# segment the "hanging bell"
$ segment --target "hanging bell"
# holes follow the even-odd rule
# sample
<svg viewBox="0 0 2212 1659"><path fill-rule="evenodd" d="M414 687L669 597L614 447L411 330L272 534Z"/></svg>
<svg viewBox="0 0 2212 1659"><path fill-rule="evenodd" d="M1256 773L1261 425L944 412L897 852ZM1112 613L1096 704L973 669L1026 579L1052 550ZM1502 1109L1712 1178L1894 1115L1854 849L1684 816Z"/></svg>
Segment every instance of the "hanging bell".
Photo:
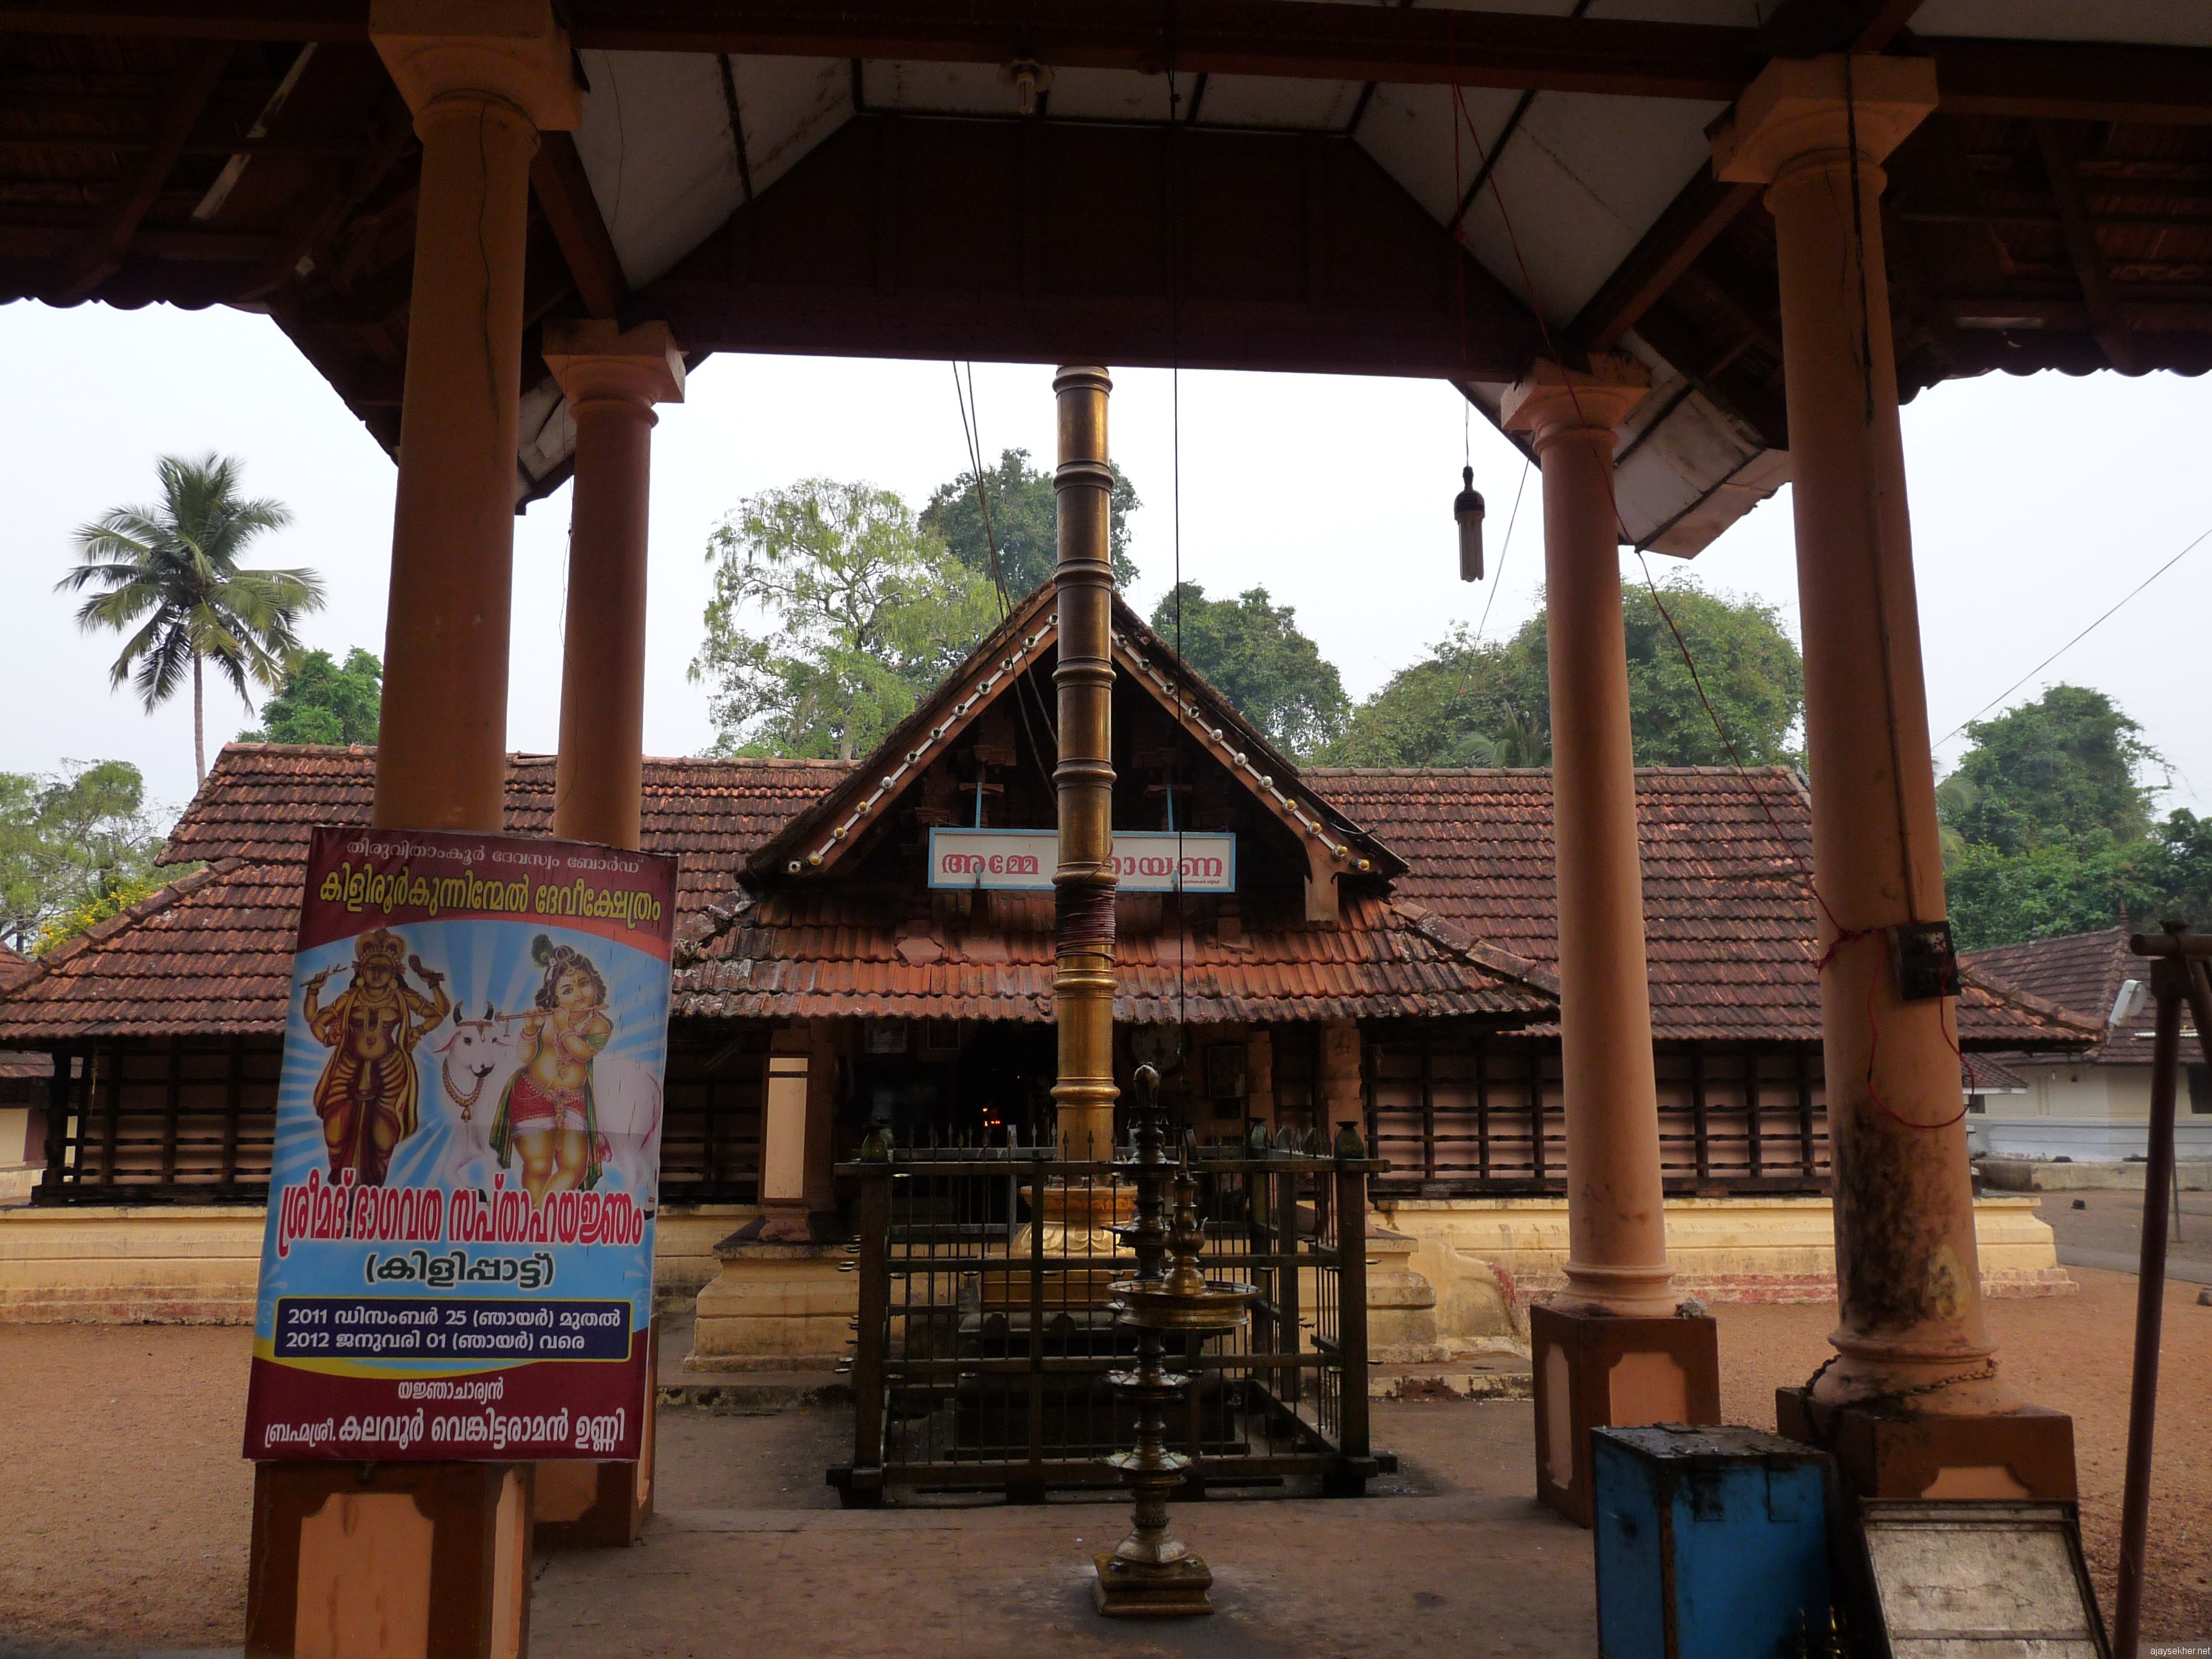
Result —
<svg viewBox="0 0 2212 1659"><path fill-rule="evenodd" d="M1455 500L1454 514L1458 527L1460 575L1463 582L1479 582L1484 575L1483 545L1484 498L1473 486L1473 470L1470 465L1463 469L1464 487Z"/></svg>

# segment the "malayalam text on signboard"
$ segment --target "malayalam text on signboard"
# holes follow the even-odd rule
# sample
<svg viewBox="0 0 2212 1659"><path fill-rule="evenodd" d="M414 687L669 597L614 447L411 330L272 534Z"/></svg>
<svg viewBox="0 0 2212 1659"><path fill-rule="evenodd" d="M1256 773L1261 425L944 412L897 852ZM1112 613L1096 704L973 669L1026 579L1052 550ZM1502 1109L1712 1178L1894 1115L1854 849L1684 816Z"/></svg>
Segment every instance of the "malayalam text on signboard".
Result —
<svg viewBox="0 0 2212 1659"><path fill-rule="evenodd" d="M935 888L1051 891L1058 858L1056 834L1053 830L934 827L930 836L930 886ZM1230 833L1115 831L1112 841L1115 871L1121 890L1228 894L1236 891L1235 836Z"/></svg>
<svg viewBox="0 0 2212 1659"><path fill-rule="evenodd" d="M252 1459L635 1459L650 1382L646 1374L676 874L674 859L520 836L318 829L312 842L287 1027L248 1403L246 1455Z"/></svg>

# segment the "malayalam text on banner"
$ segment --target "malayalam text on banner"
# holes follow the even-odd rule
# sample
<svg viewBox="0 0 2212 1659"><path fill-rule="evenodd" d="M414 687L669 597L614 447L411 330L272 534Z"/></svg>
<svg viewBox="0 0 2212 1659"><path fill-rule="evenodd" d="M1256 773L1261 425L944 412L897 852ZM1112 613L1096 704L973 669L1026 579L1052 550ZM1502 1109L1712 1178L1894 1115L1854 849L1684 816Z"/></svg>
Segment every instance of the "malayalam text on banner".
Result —
<svg viewBox="0 0 2212 1659"><path fill-rule="evenodd" d="M288 1015L244 1450L250 1459L436 1460L636 1459L651 1396L647 1368L676 881L675 859L530 837L322 828L313 831Z"/></svg>

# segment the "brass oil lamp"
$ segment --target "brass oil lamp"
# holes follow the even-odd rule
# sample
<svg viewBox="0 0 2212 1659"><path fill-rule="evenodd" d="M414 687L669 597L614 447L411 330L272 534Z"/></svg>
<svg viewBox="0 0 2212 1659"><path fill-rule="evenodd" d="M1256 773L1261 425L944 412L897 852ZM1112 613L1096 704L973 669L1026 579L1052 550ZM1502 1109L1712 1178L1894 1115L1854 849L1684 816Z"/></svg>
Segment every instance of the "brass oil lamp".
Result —
<svg viewBox="0 0 2212 1659"><path fill-rule="evenodd" d="M1209 1280L1199 1267L1206 1238L1187 1154L1174 1166L1164 1152L1165 1127L1158 1097L1158 1074L1147 1065L1134 1075L1136 1219L1115 1230L1134 1247L1138 1274L1109 1284L1116 1323L1137 1333L1136 1368L1111 1375L1109 1383L1134 1401L1138 1413L1135 1447L1108 1458L1133 1492L1133 1528L1113 1551L1096 1556L1096 1601L1102 1614L1121 1617L1209 1614L1212 1576L1202 1559L1171 1534L1167 1511L1168 1494L1185 1478L1191 1459L1165 1449L1167 1408L1194 1379L1165 1369L1165 1342L1170 1333L1194 1341L1243 1328L1257 1291L1253 1284ZM1174 1202L1172 1219L1167 1214L1170 1188Z"/></svg>

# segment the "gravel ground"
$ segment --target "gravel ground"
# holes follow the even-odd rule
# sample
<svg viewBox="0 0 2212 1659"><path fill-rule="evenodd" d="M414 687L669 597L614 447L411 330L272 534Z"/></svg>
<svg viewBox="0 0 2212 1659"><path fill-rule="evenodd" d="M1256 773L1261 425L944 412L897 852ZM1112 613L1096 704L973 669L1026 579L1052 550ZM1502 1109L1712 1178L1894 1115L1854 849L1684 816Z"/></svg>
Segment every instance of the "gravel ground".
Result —
<svg viewBox="0 0 2212 1659"><path fill-rule="evenodd" d="M251 1468L239 1455L249 1338L242 1328L0 1326L0 1641L98 1649L221 1647L241 1639ZM2135 1280L2130 1276L2077 1268L2078 1296L1990 1304L1990 1321L2009 1375L2027 1397L2075 1415L2089 1559L2109 1610L2124 1444ZM2212 1309L2195 1305L2195 1285L2169 1286L2146 1636L2201 1640L2212 1636L2212 1453L2202 1426L2212 1412ZM793 1413L767 1419L719 1419L687 1410L664 1417L663 1498L672 1505L816 1510L835 1504L818 1472L842 1436L826 1413ZM1803 1378L1826 1357L1833 1305L1718 1307L1725 1415L1771 1427L1773 1389ZM1455 1421L1473 1433L1483 1406L1426 1405L1394 1408L1377 1436L1433 1468ZM1517 1434L1505 1456L1526 1455Z"/></svg>
<svg viewBox="0 0 2212 1659"><path fill-rule="evenodd" d="M2085 1547L2108 1621L2111 1614L2124 1460L2137 1279L2132 1275L2073 1267L2079 1294L2057 1297L1992 1300L1985 1307L2005 1373L2026 1399L2074 1415ZM2160 1413L2149 1536L2144 1635L2180 1640L2212 1639L2212 1445L2204 1431L2212 1413L2212 1307L2196 1305L2198 1285L2168 1282L2164 1314ZM1723 1414L1730 1420L1774 1427L1774 1388L1802 1381L1832 1352L1825 1339L1836 1322L1831 1304L1794 1306L1717 1306Z"/></svg>

